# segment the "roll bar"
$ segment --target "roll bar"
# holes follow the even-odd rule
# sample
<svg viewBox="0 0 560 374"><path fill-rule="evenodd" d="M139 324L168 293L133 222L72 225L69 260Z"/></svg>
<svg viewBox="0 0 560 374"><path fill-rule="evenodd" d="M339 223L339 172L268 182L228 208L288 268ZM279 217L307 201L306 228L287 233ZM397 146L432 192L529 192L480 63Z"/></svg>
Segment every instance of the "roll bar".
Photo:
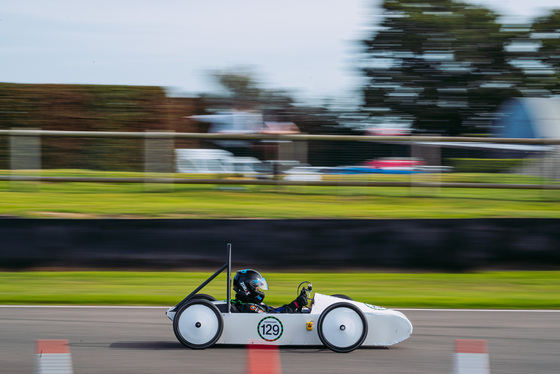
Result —
<svg viewBox="0 0 560 374"><path fill-rule="evenodd" d="M176 305L173 309L177 310L189 301L196 294L209 283L220 274L223 270L227 269L227 293L227 313L230 313L231 305L231 268L231 255L232 247L231 243L227 243L227 259L225 264L211 276L198 287Z"/></svg>

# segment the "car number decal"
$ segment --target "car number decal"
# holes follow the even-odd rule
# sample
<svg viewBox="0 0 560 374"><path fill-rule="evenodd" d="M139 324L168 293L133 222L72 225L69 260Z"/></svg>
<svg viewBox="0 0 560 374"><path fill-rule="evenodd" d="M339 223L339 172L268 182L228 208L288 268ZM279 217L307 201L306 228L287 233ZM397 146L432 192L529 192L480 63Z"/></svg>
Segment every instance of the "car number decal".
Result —
<svg viewBox="0 0 560 374"><path fill-rule="evenodd" d="M263 340L271 342L278 340L282 336L283 332L283 326L280 320L275 317L265 317L258 323L257 330L259 335Z"/></svg>

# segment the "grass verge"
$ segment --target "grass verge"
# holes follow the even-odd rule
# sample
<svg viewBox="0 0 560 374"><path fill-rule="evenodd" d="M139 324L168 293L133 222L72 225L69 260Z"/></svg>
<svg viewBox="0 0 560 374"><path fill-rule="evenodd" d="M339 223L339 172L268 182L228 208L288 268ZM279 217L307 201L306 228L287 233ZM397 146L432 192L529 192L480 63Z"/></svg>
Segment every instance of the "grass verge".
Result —
<svg viewBox="0 0 560 374"><path fill-rule="evenodd" d="M250 218L292 219L296 218L341 219L404 218L560 218L560 191L529 190L436 188L418 187L346 187L280 186L168 185L73 183L0 182L0 215L34 218L221 218L229 219ZM509 175L452 173L439 176L433 175L417 176L413 178L440 178L444 181L453 182L521 183L532 184L540 182L539 178ZM395 175L358 176L373 181L377 180L406 181L411 176ZM85 170L82 176L103 176ZM56 176L65 175L62 170L47 174ZM332 178L359 178L356 176L328 176ZM106 173L112 176L130 176L124 173Z"/></svg>
<svg viewBox="0 0 560 374"><path fill-rule="evenodd" d="M560 271L499 271L458 274L364 273L320 273L316 272L302 273L265 273L270 289L267 293L266 302L271 305L281 305L295 298L298 284L305 280L311 281L315 291L325 294L345 294L359 301L387 307L458 308L543 309L560 309ZM0 304L103 305L152 305L171 306L177 303L211 275L214 271L202 272L144 272L88 271L54 272L39 271L35 272L0 272ZM219 299L225 299L225 274L221 274L200 292L212 295Z"/></svg>

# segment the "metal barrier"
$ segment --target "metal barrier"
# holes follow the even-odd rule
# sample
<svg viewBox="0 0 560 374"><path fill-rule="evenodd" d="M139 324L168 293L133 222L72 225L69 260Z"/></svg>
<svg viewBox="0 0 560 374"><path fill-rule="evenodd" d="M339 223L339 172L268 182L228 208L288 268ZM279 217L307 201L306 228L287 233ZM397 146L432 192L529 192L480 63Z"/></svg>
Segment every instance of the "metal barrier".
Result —
<svg viewBox="0 0 560 374"><path fill-rule="evenodd" d="M243 134L180 133L172 132L110 132L23 130L0 130L0 137L9 137L10 171L0 176L0 181L69 182L171 184L266 185L297 186L345 186L368 187L377 186L398 187L525 189L560 190L560 185L555 183L560 171L560 153L555 146L560 145L560 139L530 139L426 136L359 136L292 134L287 135ZM339 176L350 169L322 168L338 176L334 179L311 178L294 175L291 179L280 177L275 170L268 176L261 174L248 178L233 175L228 178L194 178L178 176L174 173L175 147L175 139L225 140L259 141L275 144L275 159L270 160L271 165L291 156L306 160L310 152L309 142L358 142L362 144L383 144L402 145L410 147L410 155L420 159L425 154L433 161L421 171L436 171L417 175L411 174L407 181L371 180L367 177L346 178ZM45 137L96 138L123 139L144 139L144 161L143 177L92 177L70 176L47 176L40 173L42 152L41 139ZM437 176L441 174L442 147L463 146L477 144L499 150L500 145L514 145L513 149L533 149L546 155L534 169L538 169L536 174L542 177L541 183L502 183L444 182ZM320 170L313 170L302 168L302 176L305 172L321 174ZM424 178L428 174L432 177Z"/></svg>

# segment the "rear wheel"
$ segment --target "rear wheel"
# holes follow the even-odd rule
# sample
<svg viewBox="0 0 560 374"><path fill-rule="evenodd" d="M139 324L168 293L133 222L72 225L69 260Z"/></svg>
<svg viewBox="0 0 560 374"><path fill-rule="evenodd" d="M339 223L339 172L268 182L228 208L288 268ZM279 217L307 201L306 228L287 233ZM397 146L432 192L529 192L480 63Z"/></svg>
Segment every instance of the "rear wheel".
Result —
<svg viewBox="0 0 560 374"><path fill-rule="evenodd" d="M217 307L209 301L201 299L194 299L185 304L177 313L173 320L173 330L178 340L184 345L190 348L197 349L203 349L212 346L220 337L223 331L223 318Z"/></svg>
<svg viewBox="0 0 560 374"><path fill-rule="evenodd" d="M360 346L364 341L367 335L368 329L367 321L359 308L352 304L344 302L329 305L321 314L318 321L318 334L322 343L330 349L334 351L343 353L352 351Z"/></svg>
<svg viewBox="0 0 560 374"><path fill-rule="evenodd" d="M203 300L212 301L216 301L216 297L215 299L213 296L206 294L196 294L192 296L191 300Z"/></svg>

